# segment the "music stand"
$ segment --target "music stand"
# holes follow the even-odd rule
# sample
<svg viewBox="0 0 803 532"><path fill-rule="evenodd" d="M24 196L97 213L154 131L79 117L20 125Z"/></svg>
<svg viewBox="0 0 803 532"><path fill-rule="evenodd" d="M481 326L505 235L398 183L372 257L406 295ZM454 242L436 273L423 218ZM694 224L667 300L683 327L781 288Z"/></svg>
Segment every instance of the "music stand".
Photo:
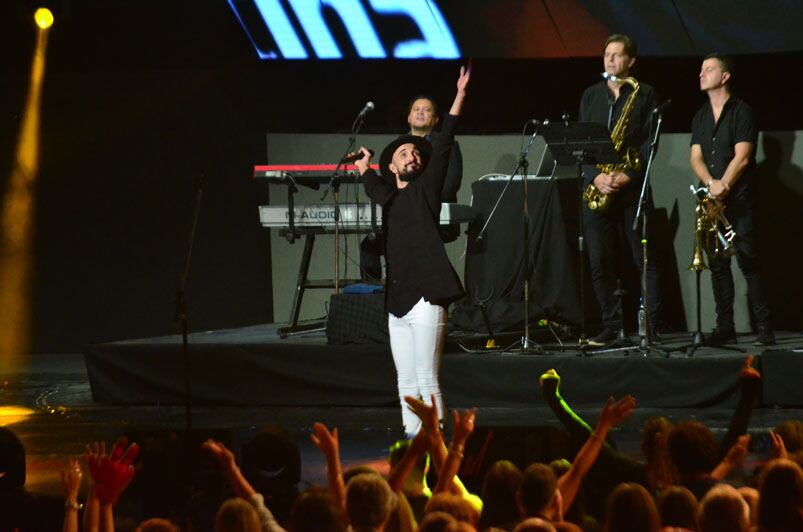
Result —
<svg viewBox="0 0 803 532"><path fill-rule="evenodd" d="M586 345L586 318L584 282L585 278L584 255L585 251L582 202L583 181L582 176L582 165L590 165L620 163L621 159L614 147L610 137L610 133L604 125L597 123L573 122L564 121L542 125L540 132L557 164L577 166L577 176L580 180L578 195L578 247L580 272L579 295L581 306L581 332L579 342L584 354L589 354L583 349ZM637 347L633 345L607 349L603 351L628 351ZM619 341L623 341L621 331ZM594 350L597 353L604 350Z"/></svg>

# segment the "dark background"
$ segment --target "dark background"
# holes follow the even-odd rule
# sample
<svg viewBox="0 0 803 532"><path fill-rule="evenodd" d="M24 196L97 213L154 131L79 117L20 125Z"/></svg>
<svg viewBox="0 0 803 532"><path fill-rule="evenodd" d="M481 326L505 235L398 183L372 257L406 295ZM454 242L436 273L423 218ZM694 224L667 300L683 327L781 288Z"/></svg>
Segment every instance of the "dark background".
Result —
<svg viewBox="0 0 803 532"><path fill-rule="evenodd" d="M339 132L347 130L365 101L374 100L377 108L367 121L364 132L391 132L403 127L407 99L415 93L431 93L445 104L451 97L460 62L416 61L260 61L225 0L204 2L109 0L103 2L75 1L54 3L56 20L50 34L43 99L41 164L36 192L33 352L74 352L87 343L177 332L173 319L174 299L184 265L197 177L204 175L205 188L187 296L192 331L273 321L268 235L257 223L256 208L268 192L250 180L252 164L266 162L265 132ZM528 118L557 118L564 110L574 115L582 89L600 78L601 58L529 59L478 57L462 133L518 132ZM0 182L4 189L14 156L36 33L32 20L33 2L16 0L4 6L0 24L0 49L4 65L0 77ZM757 109L762 130L803 130L801 100L789 93L791 77L803 67L803 53L790 52L738 55L738 90ZM688 132L692 115L703 99L696 86L700 60L697 56L645 56L640 58L633 76L657 87L662 97L674 100L666 122L667 132Z"/></svg>

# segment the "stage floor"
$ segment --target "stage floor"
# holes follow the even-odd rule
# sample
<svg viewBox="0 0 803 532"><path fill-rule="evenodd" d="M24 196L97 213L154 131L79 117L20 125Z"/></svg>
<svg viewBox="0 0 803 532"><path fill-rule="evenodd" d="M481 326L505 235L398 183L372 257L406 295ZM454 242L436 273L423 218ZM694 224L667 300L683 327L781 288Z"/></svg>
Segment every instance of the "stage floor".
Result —
<svg viewBox="0 0 803 532"><path fill-rule="evenodd" d="M170 404L178 405L186 403L185 377L189 379L192 404L212 406L304 406L383 407L396 405L395 372L387 344L329 345L322 333L279 339L274 324L196 333L189 336L189 364L185 364L181 340L179 335L100 344L87 347L85 356L93 397L98 403L125 405ZM441 370L442 387L450 405L458 407L488 407L517 408L539 402L538 377L552 367L563 377L562 391L575 405L597 405L609 395L633 394L645 408L686 408L733 404L740 368L748 352L755 354L755 365L764 375L765 384L762 405L803 406L803 393L794 376L803 375L803 353L795 352L803 346L803 336L789 333L778 333L778 345L766 350L752 346L753 336L741 335L736 346L744 352L702 346L693 353L678 350L691 339L686 332L663 337L660 347L670 352L641 352L636 345L627 351L603 352L579 351L575 343L543 344L544 352L524 352L519 349L467 352L453 339L447 343ZM540 329L535 341L555 341L546 330ZM460 337L459 344L481 345L480 338Z"/></svg>

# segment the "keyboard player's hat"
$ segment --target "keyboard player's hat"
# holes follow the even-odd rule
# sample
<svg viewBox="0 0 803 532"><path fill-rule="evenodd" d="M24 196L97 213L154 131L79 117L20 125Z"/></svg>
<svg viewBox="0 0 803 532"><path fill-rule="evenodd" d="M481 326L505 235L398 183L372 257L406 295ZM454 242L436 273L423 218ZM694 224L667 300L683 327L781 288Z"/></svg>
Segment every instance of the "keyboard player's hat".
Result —
<svg viewBox="0 0 803 532"><path fill-rule="evenodd" d="M383 150L379 158L380 171L383 177L387 179L395 179L394 174L389 170L389 165L392 161L393 155L400 146L410 143L416 147L421 155L422 159L422 167L426 167L432 151L432 145L426 138L408 134L400 136L387 145Z"/></svg>

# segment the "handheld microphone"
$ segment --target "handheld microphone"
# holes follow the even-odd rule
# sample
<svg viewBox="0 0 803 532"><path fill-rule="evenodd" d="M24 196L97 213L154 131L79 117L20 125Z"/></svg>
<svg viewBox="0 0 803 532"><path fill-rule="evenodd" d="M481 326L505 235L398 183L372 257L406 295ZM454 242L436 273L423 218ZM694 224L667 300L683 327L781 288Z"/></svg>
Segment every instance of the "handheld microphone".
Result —
<svg viewBox="0 0 803 532"><path fill-rule="evenodd" d="M664 110L670 106L672 101L671 99L668 99L656 107L652 112L654 114L661 114Z"/></svg>
<svg viewBox="0 0 803 532"><path fill-rule="evenodd" d="M372 101L368 101L360 112L357 117L358 120L365 117L368 113L374 109L375 107L374 103Z"/></svg>
<svg viewBox="0 0 803 532"><path fill-rule="evenodd" d="M347 164L351 163L357 160L362 159L363 155L362 152L358 151L350 154L346 156L342 159L342 163ZM375 152L370 149L367 150L372 158Z"/></svg>

